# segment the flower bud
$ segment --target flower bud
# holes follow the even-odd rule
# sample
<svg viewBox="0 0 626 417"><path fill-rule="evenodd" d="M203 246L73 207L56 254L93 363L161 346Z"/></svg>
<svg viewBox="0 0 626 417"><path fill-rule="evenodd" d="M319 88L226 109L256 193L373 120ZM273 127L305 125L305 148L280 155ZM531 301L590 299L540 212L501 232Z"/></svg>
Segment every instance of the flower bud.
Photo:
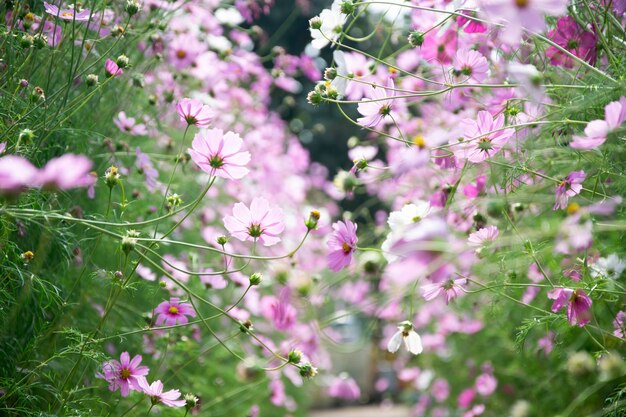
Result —
<svg viewBox="0 0 626 417"><path fill-rule="evenodd" d="M20 40L20 46L25 49L32 47L34 44L34 39L32 35L26 34L22 36Z"/></svg>
<svg viewBox="0 0 626 417"><path fill-rule="evenodd" d="M186 402L185 407L187 411L191 410L193 408L198 404L199 398L194 395L190 393L186 394L185 394L183 398Z"/></svg>
<svg viewBox="0 0 626 417"><path fill-rule="evenodd" d="M127 0L125 7L125 10L127 14L131 17L138 13L141 9L140 3L136 3L138 2L134 0Z"/></svg>
<svg viewBox="0 0 626 417"><path fill-rule="evenodd" d="M31 251L27 251L21 254L22 261L23 260L26 264L27 263L34 259L34 253Z"/></svg>
<svg viewBox="0 0 626 417"><path fill-rule="evenodd" d="M340 4L340 9L342 14L350 15L350 14L354 13L355 9L354 3L350 0L345 0Z"/></svg>
<svg viewBox="0 0 626 417"><path fill-rule="evenodd" d="M122 250L128 255L132 251L134 250L137 243L137 238L140 234L140 232L133 230L128 230L125 236L122 237L122 241L121 246Z"/></svg>
<svg viewBox="0 0 626 417"><path fill-rule="evenodd" d="M309 217L305 222L305 224L308 230L313 230L317 228L319 219L320 219L320 212L316 210L312 210L309 215Z"/></svg>
<svg viewBox="0 0 626 417"><path fill-rule="evenodd" d="M166 201L166 206L167 210L171 213L176 207L180 206L183 202L182 198L177 194L175 193L167 196Z"/></svg>
<svg viewBox="0 0 626 417"><path fill-rule="evenodd" d="M424 40L424 33L419 31L414 31L409 34L408 39L409 44L414 47L419 47L423 44Z"/></svg>
<svg viewBox="0 0 626 417"><path fill-rule="evenodd" d="M31 102L35 103L38 102L44 102L45 100L45 93L43 89L41 87L37 86L32 90L30 94L30 98Z"/></svg>
<svg viewBox="0 0 626 417"><path fill-rule="evenodd" d="M331 81L335 79L337 75L337 71L336 68L330 67L328 68L326 68L324 72L324 78L327 80Z"/></svg>
<svg viewBox="0 0 626 417"><path fill-rule="evenodd" d="M247 320L243 322L240 322L240 331L245 334L249 333L253 328L253 325L251 321L249 320Z"/></svg>
<svg viewBox="0 0 626 417"><path fill-rule="evenodd" d="M22 24L24 28L24 30L28 31L32 26L33 25L35 20L35 15L31 12L29 12L24 15L22 22Z"/></svg>
<svg viewBox="0 0 626 417"><path fill-rule="evenodd" d="M18 140L20 143L24 142L28 142L32 141L35 137L35 133L30 129L26 128L26 129L21 130L18 136Z"/></svg>
<svg viewBox="0 0 626 417"><path fill-rule="evenodd" d="M23 88L25 88L29 86L29 84L28 80L24 79L21 79L19 83L19 86Z"/></svg>
<svg viewBox="0 0 626 417"><path fill-rule="evenodd" d="M115 279L119 280L123 280L122 279L124 275L123 272L118 270L119 271L115 271L113 275Z"/></svg>
<svg viewBox="0 0 626 417"><path fill-rule="evenodd" d="M219 236L217 239L217 243L221 246L223 246L228 242L228 238L225 236Z"/></svg>
<svg viewBox="0 0 626 417"><path fill-rule="evenodd" d="M133 74L132 79L133 86L139 88L144 88L144 82L145 80L143 74L138 73L134 73L136 74Z"/></svg>
<svg viewBox="0 0 626 417"><path fill-rule="evenodd" d="M249 280L250 282L250 286L255 286L259 285L262 281L263 275L260 273L254 273L250 276Z"/></svg>
<svg viewBox="0 0 626 417"><path fill-rule="evenodd" d="M120 176L118 168L115 166L110 166L105 172L104 178L107 185L111 188L118 184L120 180L121 176Z"/></svg>
<svg viewBox="0 0 626 417"><path fill-rule="evenodd" d="M90 87L96 86L98 83L98 76L95 74L88 74L85 81L87 86Z"/></svg>
<svg viewBox="0 0 626 417"><path fill-rule="evenodd" d="M48 46L48 39L47 35L39 33L33 35L33 43L36 49L41 49L45 47Z"/></svg>
<svg viewBox="0 0 626 417"><path fill-rule="evenodd" d="M312 91L308 93L307 98L307 102L312 105L317 106L323 102L323 98L321 94L316 91Z"/></svg>
<svg viewBox="0 0 626 417"><path fill-rule="evenodd" d="M304 364L299 367L300 373L300 375L304 378L311 378L317 375L317 368L313 367L311 364L307 363L308 364Z"/></svg>
<svg viewBox="0 0 626 417"><path fill-rule="evenodd" d="M130 62L129 58L125 55L121 55L117 57L116 62L119 68L126 68L129 66Z"/></svg>
<svg viewBox="0 0 626 417"><path fill-rule="evenodd" d="M322 21L320 17L319 16L315 16L309 20L309 27L314 30L318 30L320 29L322 25Z"/></svg>
<svg viewBox="0 0 626 417"><path fill-rule="evenodd" d="M289 353L287 358L289 363L294 364L298 364L301 362L303 355L304 354L300 351L298 350L294 350L290 352Z"/></svg>

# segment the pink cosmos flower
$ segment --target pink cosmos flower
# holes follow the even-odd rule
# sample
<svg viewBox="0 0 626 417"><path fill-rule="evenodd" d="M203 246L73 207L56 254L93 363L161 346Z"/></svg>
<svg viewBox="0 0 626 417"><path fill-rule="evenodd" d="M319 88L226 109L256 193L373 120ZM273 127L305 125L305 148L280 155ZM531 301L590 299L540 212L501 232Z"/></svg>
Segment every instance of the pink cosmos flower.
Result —
<svg viewBox="0 0 626 417"><path fill-rule="evenodd" d="M273 322L276 329L281 330L288 330L296 323L297 311L290 301L291 297L291 293L288 287L282 288L278 297L270 296L263 298L262 304L262 309L266 317Z"/></svg>
<svg viewBox="0 0 626 417"><path fill-rule="evenodd" d="M11 155L7 155L0 158L0 195L16 195L22 192L29 186L33 186L38 172L37 168L32 165L27 159L20 156Z"/></svg>
<svg viewBox="0 0 626 417"><path fill-rule="evenodd" d="M548 32L547 37L560 46L576 56L594 65L596 60L596 45L597 41L595 33L589 31L579 25L573 17L565 16L560 18L557 22L556 28ZM549 46L546 51L546 56L549 58L552 65L563 66L567 68L573 68L576 62L575 60L558 49L553 46Z"/></svg>
<svg viewBox="0 0 626 417"><path fill-rule="evenodd" d="M616 316L613 322L614 330L613 334L617 337L624 339L626 339L626 312L622 311L619 311Z"/></svg>
<svg viewBox="0 0 626 417"><path fill-rule="evenodd" d="M488 396L494 393L497 386L497 380L492 373L487 372L482 374L477 377L475 384L475 388L477 393L483 396Z"/></svg>
<svg viewBox="0 0 626 417"><path fill-rule="evenodd" d="M91 13L89 9L84 9L78 12L78 14L74 8L59 9L59 7L55 5L50 4L44 1L45 11L49 14L56 17L60 18L61 20L74 21L88 21Z"/></svg>
<svg viewBox="0 0 626 417"><path fill-rule="evenodd" d="M514 133L514 129L508 128L503 130L504 124L504 115L500 114L494 119L492 115L486 111L480 111L477 115L477 119L465 119L461 122L465 131L464 137L466 141L459 144L456 153L457 157L469 160L470 162L479 163L491 157L502 149L509 139Z"/></svg>
<svg viewBox="0 0 626 417"><path fill-rule="evenodd" d="M468 244L472 246L479 247L484 247L489 245L497 239L499 232L497 226L492 225L484 228L479 229L478 231L474 232L469 236L468 240Z"/></svg>
<svg viewBox="0 0 626 417"><path fill-rule="evenodd" d="M394 89L395 85L393 79L389 77L387 84L387 88L379 86L375 87L369 85L367 97L362 99L357 108L358 112L364 117L357 118L357 122L361 125L367 127L374 127L387 117L393 118L394 120L398 120L397 115L392 108L393 98L395 94L393 90L388 90L388 88Z"/></svg>
<svg viewBox="0 0 626 417"><path fill-rule="evenodd" d="M582 327L591 321L591 313L590 309L592 305L592 301L582 289L556 288L548 293L548 298L554 300L555 300L551 308L552 312L557 312L567 305L567 317L570 324Z"/></svg>
<svg viewBox="0 0 626 417"><path fill-rule="evenodd" d="M4 143L0 143L0 154L2 154L5 150L7 145L6 142L2 142Z"/></svg>
<svg viewBox="0 0 626 417"><path fill-rule="evenodd" d="M178 400L181 394L179 390L175 389L163 392L163 386L162 381L158 380L149 385L146 379L144 378L140 383L141 390L147 395L150 396L153 404L163 404L170 407L181 407L185 406L186 402L185 400Z"/></svg>
<svg viewBox="0 0 626 417"><path fill-rule="evenodd" d="M176 108L181 121L185 122L189 125L194 125L201 128L208 127L214 115L213 111L208 106L203 104L200 100L187 98L185 98L178 102Z"/></svg>
<svg viewBox="0 0 626 417"><path fill-rule="evenodd" d="M554 16L558 16L566 13L568 1L563 0L479 0L479 6L482 11L490 21L503 23L504 27L502 34L503 41L511 45L518 45L522 37L523 29L527 29L531 32L536 33L543 32L546 26L545 15Z"/></svg>
<svg viewBox="0 0 626 417"><path fill-rule="evenodd" d="M121 395L125 397L129 395L130 390L141 391L140 383L146 381L145 376L149 373L149 368L145 366L139 366L142 360L142 355L135 355L131 361L129 352L123 352L120 357L120 361L112 360L104 363L102 367L102 373L96 376L109 382L109 391L115 391L120 388Z"/></svg>
<svg viewBox="0 0 626 417"><path fill-rule="evenodd" d="M327 243L329 250L327 257L329 267L332 271L337 272L349 265L352 259L352 255L355 250L358 239L356 233L357 225L349 220L344 221L338 221L332 225L334 231Z"/></svg>
<svg viewBox="0 0 626 417"><path fill-rule="evenodd" d="M249 152L240 150L243 142L239 135L233 132L227 132L225 135L221 129L210 129L205 132L196 134L192 143L192 148L188 150L193 161L204 171L212 175L228 179L240 179L247 175L249 171L245 166L250 161L251 157Z"/></svg>
<svg viewBox="0 0 626 417"><path fill-rule="evenodd" d="M283 210L277 207L271 208L268 201L264 198L259 197L254 198L249 208L243 203L236 203L233 208L233 216L226 216L223 220L226 228L232 236L242 241L250 240L254 241L258 240L266 246L271 246L277 243L281 240L278 236L284 230L283 217Z"/></svg>
<svg viewBox="0 0 626 417"><path fill-rule="evenodd" d="M155 308L154 313L158 314L155 324L159 326L164 324L168 326L179 324L185 324L189 322L187 316L195 317L196 313L191 304L187 303L180 303L178 298L172 297L169 301L165 301L161 303Z"/></svg>
<svg viewBox="0 0 626 417"><path fill-rule="evenodd" d="M430 301L440 296L444 297L447 305L452 300L458 297L460 293L460 288L468 282L462 278L454 280L450 279L442 282L428 284L421 286L422 294L425 300Z"/></svg>
<svg viewBox="0 0 626 417"><path fill-rule="evenodd" d="M460 78L464 82L470 82L481 83L487 76L489 69L489 65L487 59L479 52L469 49L459 49L456 53L453 63L454 75Z"/></svg>
<svg viewBox="0 0 626 417"><path fill-rule="evenodd" d="M442 64L447 64L451 63L457 48L457 42L458 36L455 30L448 30L442 34L435 31L431 31L424 37L424 41L420 50L422 57L425 61L436 61Z"/></svg>
<svg viewBox="0 0 626 417"><path fill-rule="evenodd" d="M554 347L555 334L553 332L549 331L545 336L537 341L538 348L543 351L546 355L550 354Z"/></svg>
<svg viewBox="0 0 626 417"><path fill-rule="evenodd" d="M462 29L466 33L483 33L487 31L487 27L484 23L468 18L471 17L476 17L476 12L472 10L457 10L463 16L457 16L457 23L459 27L466 26Z"/></svg>
<svg viewBox="0 0 626 417"><path fill-rule="evenodd" d="M141 123L137 124L136 119L131 117L127 117L124 111L121 111L113 120L115 124L121 131L129 134L135 136L143 136L149 134L145 125Z"/></svg>
<svg viewBox="0 0 626 417"><path fill-rule="evenodd" d="M116 77L124 74L124 72L116 63L116 62L108 58L105 62L105 72L108 78L109 77Z"/></svg>
<svg viewBox="0 0 626 417"><path fill-rule="evenodd" d="M91 174L92 162L90 159L82 155L66 154L57 158L51 159L39 173L36 180L36 184L46 189L52 189L67 190L73 188L91 187L96 181L96 177Z"/></svg>
<svg viewBox="0 0 626 417"><path fill-rule="evenodd" d="M594 149L601 145L606 141L608 134L620 127L626 119L626 98L622 97L619 101L612 102L605 106L605 120L594 120L588 123L584 131L585 136L574 136L570 146L576 149Z"/></svg>
<svg viewBox="0 0 626 417"><path fill-rule="evenodd" d="M332 380L328 389L328 394L330 397L343 399L349 401L354 401L359 399L361 395L360 389L358 385L354 379L344 374L337 377Z"/></svg>
<svg viewBox="0 0 626 417"><path fill-rule="evenodd" d="M583 188L582 185L586 177L585 171L573 171L566 178L559 183L555 191L555 197L556 201L553 210L564 209L567 207L569 198L579 194Z"/></svg>

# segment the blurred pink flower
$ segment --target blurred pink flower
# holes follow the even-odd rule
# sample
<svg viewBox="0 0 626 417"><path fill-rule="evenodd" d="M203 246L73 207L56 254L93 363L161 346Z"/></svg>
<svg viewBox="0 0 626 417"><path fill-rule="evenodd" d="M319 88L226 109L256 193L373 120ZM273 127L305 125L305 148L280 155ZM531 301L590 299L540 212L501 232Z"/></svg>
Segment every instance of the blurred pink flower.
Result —
<svg viewBox="0 0 626 417"><path fill-rule="evenodd" d="M392 107L395 85L393 79L389 77L387 84L387 88L380 86L368 86L368 92L358 105L357 110L363 117L358 118L357 121L361 126L373 128L387 117L392 118L397 121L399 116L393 111Z"/></svg>
<svg viewBox="0 0 626 417"><path fill-rule="evenodd" d="M169 301L165 301L159 304L154 310L154 312L157 316L155 324L159 326L164 324L168 326L179 324L186 324L188 320L187 316L195 317L196 313L191 304L187 303L180 303L179 298L172 297Z"/></svg>
<svg viewBox="0 0 626 417"><path fill-rule="evenodd" d="M573 171L566 178L559 183L555 191L555 198L556 202L552 210L563 209L567 208L569 198L579 194L583 188L582 185L586 177L585 171Z"/></svg>
<svg viewBox="0 0 626 417"><path fill-rule="evenodd" d="M465 141L458 143L456 153L457 157L469 160L470 162L479 163L491 157L502 149L509 139L514 133L514 129L508 128L503 130L504 124L504 115L500 114L494 119L490 112L484 111L478 112L476 120L472 119L465 119L461 122L464 127L464 135Z"/></svg>
<svg viewBox="0 0 626 417"><path fill-rule="evenodd" d="M619 311L616 316L613 322L614 330L613 334L617 337L624 339L626 339L626 312L622 311Z"/></svg>
<svg viewBox="0 0 626 417"><path fill-rule="evenodd" d="M584 131L585 136L573 136L573 140L570 144L571 147L577 149L594 149L601 145L606 141L608 134L620 127L626 119L626 98L622 97L619 101L612 102L605 106L605 120L593 120L588 123Z"/></svg>
<svg viewBox="0 0 626 417"><path fill-rule="evenodd" d="M360 389L356 381L352 378L346 375L340 375L339 377L335 377L331 382L328 388L328 394L330 397L343 399L349 401L354 401L359 399L361 395Z"/></svg>
<svg viewBox="0 0 626 417"><path fill-rule="evenodd" d="M135 355L131 361L129 352L123 352L120 357L120 361L114 360L106 362L102 365L102 373L96 376L109 382L109 391L115 391L120 388L121 395L125 397L129 395L130 390L141 391L140 382L145 380L145 376L149 373L149 368L145 366L139 366L142 360L142 355Z"/></svg>
<svg viewBox="0 0 626 417"><path fill-rule="evenodd" d="M188 151L192 159L203 171L215 176L228 179L241 179L250 172L246 167L251 158L250 152L245 151L240 151L243 141L238 134L231 132L224 134L222 129L210 129L205 132L196 134L192 142L192 147Z"/></svg>
<svg viewBox="0 0 626 417"><path fill-rule="evenodd" d="M97 179L91 174L92 162L90 159L82 155L66 154L52 159L42 168L37 177L36 183L44 189L57 190L67 190L73 188L79 188L88 187L94 184Z"/></svg>
<svg viewBox="0 0 626 417"><path fill-rule="evenodd" d="M470 234L468 238L468 242L469 246L482 247L488 246L497 239L499 233L498 226L490 225Z"/></svg>
<svg viewBox="0 0 626 417"><path fill-rule="evenodd" d="M479 52L465 48L457 51L453 62L454 74L456 76L463 82L471 82L480 83L486 79L489 68L489 64L486 58Z"/></svg>
<svg viewBox="0 0 626 417"><path fill-rule="evenodd" d="M7 155L0 158L0 195L16 195L22 192L27 188L34 185L38 172L37 168L32 165L26 158L14 155Z"/></svg>
<svg viewBox="0 0 626 417"><path fill-rule="evenodd" d="M483 396L488 396L494 393L497 387L497 380L492 373L483 373L477 377L475 384L475 388L477 393Z"/></svg>
<svg viewBox="0 0 626 417"><path fill-rule="evenodd" d="M420 49L422 57L425 61L436 61L441 64L447 64L451 63L457 49L457 42L458 36L455 30L448 30L442 33L432 30L424 37L424 41Z"/></svg>
<svg viewBox="0 0 626 417"><path fill-rule="evenodd" d="M85 21L89 20L91 13L89 9L83 9L78 12L73 8L59 9L59 7L44 1L44 5L45 11L49 14L62 20L71 21Z"/></svg>
<svg viewBox="0 0 626 417"><path fill-rule="evenodd" d="M548 298L554 300L554 302L551 308L552 312L557 312L567 305L567 317L570 324L582 327L591 321L591 313L590 309L592 305L592 301L582 289L556 288L548 293Z"/></svg>
<svg viewBox="0 0 626 417"><path fill-rule="evenodd" d="M467 283L466 279L462 278L454 280L450 279L443 281L444 282L427 284L421 287L422 293L425 300L430 301L440 296L444 297L447 305L452 300L458 297L461 290L460 288Z"/></svg>
<svg viewBox="0 0 626 417"><path fill-rule="evenodd" d="M178 400L181 394L179 390L175 389L163 392L163 386L162 381L158 380L149 385L146 379L144 378L139 384L143 392L150 397L153 404L163 404L170 407L182 407L186 405L186 400Z"/></svg>
<svg viewBox="0 0 626 417"><path fill-rule="evenodd" d="M135 136L143 136L149 134L145 125L141 123L137 124L135 118L131 117L127 117L125 111L120 111L117 116L113 118L114 123L121 131L129 134Z"/></svg>
<svg viewBox="0 0 626 417"><path fill-rule="evenodd" d="M334 231L327 243L329 250L327 257L329 267L332 271L337 272L349 265L352 259L352 255L355 250L358 239L356 233L357 225L349 220L344 221L338 221L332 225Z"/></svg>
<svg viewBox="0 0 626 417"><path fill-rule="evenodd" d="M277 243L281 240L278 236L284 229L282 209L276 207L270 208L269 202L264 198L258 197L254 198L249 208L243 203L236 203L233 208L233 216L226 216L223 220L226 228L232 236L242 241L250 240L254 241L258 240L266 246L271 246Z"/></svg>
<svg viewBox="0 0 626 417"><path fill-rule="evenodd" d="M116 77L124 74L124 72L116 63L116 62L108 58L105 62L105 72L108 78L109 77Z"/></svg>
<svg viewBox="0 0 626 417"><path fill-rule="evenodd" d="M195 99L185 98L178 102L176 108L181 121L185 122L189 125L193 125L201 128L209 126L214 116L213 111L199 100Z"/></svg>

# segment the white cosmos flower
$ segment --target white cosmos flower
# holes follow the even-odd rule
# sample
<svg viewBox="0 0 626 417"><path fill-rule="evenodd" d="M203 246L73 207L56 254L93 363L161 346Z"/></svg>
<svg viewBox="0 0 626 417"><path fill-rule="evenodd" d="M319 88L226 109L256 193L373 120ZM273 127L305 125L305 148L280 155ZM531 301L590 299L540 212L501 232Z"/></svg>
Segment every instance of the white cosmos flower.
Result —
<svg viewBox="0 0 626 417"><path fill-rule="evenodd" d="M599 258L591 267L591 275L594 277L601 276L612 279L616 279L620 278L623 272L626 268L626 263L616 254L614 253L609 255L605 258Z"/></svg>
<svg viewBox="0 0 626 417"><path fill-rule="evenodd" d="M414 329L413 324L409 321L404 321L399 323L398 330L390 339L387 346L388 352L394 353L398 351L403 341L407 350L414 355L420 354L423 350L421 339L417 332Z"/></svg>
<svg viewBox="0 0 626 417"><path fill-rule="evenodd" d="M386 239L381 246L384 255L388 262L392 262L397 259L397 256L390 253L389 252L394 242L401 238L408 227L419 222L426 217L427 217L431 210L430 202L419 200L415 204L411 203L404 206L401 210L391 212L387 221L391 230Z"/></svg>
<svg viewBox="0 0 626 417"><path fill-rule="evenodd" d="M335 87L340 97L345 96L345 92L347 87L348 80L347 78L349 74L346 63L345 59L345 55L343 51L336 50L333 54L333 58L335 62L337 76L332 80L331 85Z"/></svg>
<svg viewBox="0 0 626 417"><path fill-rule="evenodd" d="M314 29L310 28L311 35L313 39L311 43L313 47L319 50L324 48L329 42L329 40L336 41L340 34L347 19L347 15L341 13L341 9L340 0L335 0L330 9L325 9L320 13L319 17L322 23L320 29Z"/></svg>

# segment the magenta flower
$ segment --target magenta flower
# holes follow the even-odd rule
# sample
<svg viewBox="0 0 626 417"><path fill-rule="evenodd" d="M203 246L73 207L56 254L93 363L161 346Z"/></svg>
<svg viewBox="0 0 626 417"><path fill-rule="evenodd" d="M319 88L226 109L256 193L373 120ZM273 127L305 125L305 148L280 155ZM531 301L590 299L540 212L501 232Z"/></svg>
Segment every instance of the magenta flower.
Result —
<svg viewBox="0 0 626 417"><path fill-rule="evenodd" d="M369 85L367 97L362 99L357 108L358 112L364 117L357 118L357 122L364 127L374 127L387 117L397 120L397 116L392 109L393 98L395 94L393 90L389 90L386 88L394 89L395 87L392 77L388 79L387 88L380 86L374 87Z"/></svg>
<svg viewBox="0 0 626 417"><path fill-rule="evenodd" d="M181 120L189 125L194 125L201 128L208 127L214 115L213 111L208 106L203 104L200 100L185 98L178 102L176 108Z"/></svg>
<svg viewBox="0 0 626 417"><path fill-rule="evenodd" d="M468 237L468 241L469 245L477 247L484 247L489 245L496 240L499 234L499 229L495 226L491 225L484 228L479 229L478 231L474 232Z"/></svg>
<svg viewBox="0 0 626 417"><path fill-rule="evenodd" d="M243 203L236 203L233 208L233 216L226 216L223 220L226 228L232 236L242 241L252 240L253 241L259 241L266 246L271 246L277 243L281 240L278 236L284 229L282 209L276 207L270 208L269 202L264 198L258 197L254 198L249 208Z"/></svg>
<svg viewBox="0 0 626 417"><path fill-rule="evenodd" d="M455 30L448 30L442 33L434 31L430 31L424 38L424 41L420 50L422 57L425 61L436 61L441 64L447 64L451 63L457 48L457 44L458 36Z"/></svg>
<svg viewBox="0 0 626 417"><path fill-rule="evenodd" d="M45 189L56 190L54 189L65 190L76 188L91 187L97 179L91 173L92 161L83 155L65 154L60 157L50 160L39 173L36 180L37 185Z"/></svg>
<svg viewBox="0 0 626 417"><path fill-rule="evenodd" d="M328 265L332 271L337 272L349 265L352 259L352 255L358 246L356 246L358 239L356 233L357 225L349 220L344 221L338 221L332 225L334 231L327 243L329 250L327 257Z"/></svg>
<svg viewBox="0 0 626 417"><path fill-rule="evenodd" d="M109 391L115 391L120 388L121 395L125 397L129 395L130 390L141 391L140 383L146 381L145 376L149 373L149 368L145 366L139 366L142 360L142 355L135 355L131 361L129 352L123 352L120 357L120 361L112 360L104 363L102 367L102 373L96 376L109 382Z"/></svg>
<svg viewBox="0 0 626 417"><path fill-rule="evenodd" d="M170 407L181 407L185 406L186 402L185 400L177 400L181 395L180 391L176 389L170 390L166 392L163 392L163 383L159 380L155 381L150 386L145 378L140 383L141 390L151 398L152 404L163 404Z"/></svg>
<svg viewBox="0 0 626 417"><path fill-rule="evenodd" d="M464 128L464 142L459 143L457 152L457 157L469 160L470 162L479 163L491 157L502 149L514 132L512 128L503 129L504 125L504 116L502 113L494 119L492 115L486 111L480 111L477 115L477 120L465 119L461 122Z"/></svg>
<svg viewBox="0 0 626 417"><path fill-rule="evenodd" d="M105 62L105 72L108 78L109 77L116 77L122 75L123 75L124 71L116 64L116 62L108 58Z"/></svg>
<svg viewBox="0 0 626 417"><path fill-rule="evenodd" d="M233 132L227 132L225 135L221 129L210 129L205 132L196 134L192 142L192 147L188 151L193 161L204 171L212 175L228 179L240 179L247 175L249 171L246 167L251 158L250 152L240 150L243 142L239 135Z"/></svg>
<svg viewBox="0 0 626 417"><path fill-rule="evenodd" d="M191 304L187 303L180 303L179 298L172 297L169 301L165 301L161 303L155 308L154 313L158 314L155 324L159 326L164 324L168 326L179 324L186 324L188 320L187 316L195 317L196 313Z"/></svg>
<svg viewBox="0 0 626 417"><path fill-rule="evenodd" d="M447 305L452 300L459 296L462 286L466 284L467 280L462 278L454 280L450 279L442 282L427 284L421 287L422 293L425 300L430 301L440 296L444 297Z"/></svg>
<svg viewBox="0 0 626 417"><path fill-rule="evenodd" d="M563 209L567 208L569 198L579 194L583 188L582 185L586 177L585 171L573 171L566 178L559 183L555 191L555 198L556 202L552 210Z"/></svg>
<svg viewBox="0 0 626 417"><path fill-rule="evenodd" d="M547 37L567 51L576 56L594 65L597 57L596 47L597 41L595 33L589 31L579 25L573 17L565 16L560 18L557 22L556 28L548 32ZM546 55L550 60L551 64L557 66L563 66L567 68L573 68L576 62L575 60L558 49L551 45L546 51Z"/></svg>
<svg viewBox="0 0 626 417"><path fill-rule="evenodd" d="M59 7L55 5L50 4L44 1L44 6L47 13L51 15L67 21L88 21L91 13L89 9L84 9L78 12L73 8L59 9Z"/></svg>
<svg viewBox="0 0 626 417"><path fill-rule="evenodd" d="M483 33L487 31L487 27L484 23L468 18L471 17L476 17L476 12L472 10L457 10L461 15L457 16L457 23L459 27L465 26L463 30L466 33Z"/></svg>
<svg viewBox="0 0 626 417"><path fill-rule="evenodd" d="M453 71L454 75L460 78L464 82L471 82L480 83L486 79L489 68L488 60L479 52L469 49L459 49L456 54L453 63Z"/></svg>
<svg viewBox="0 0 626 417"><path fill-rule="evenodd" d="M144 136L148 134L147 129L145 125L141 123L137 123L135 118L131 117L127 117L124 111L121 111L113 120L115 124L121 131L129 134L135 136Z"/></svg>
<svg viewBox="0 0 626 417"><path fill-rule="evenodd" d="M30 186L33 186L38 172L37 168L32 165L27 159L20 156L8 155L0 158L0 195L9 195L14 196L22 192Z"/></svg>
<svg viewBox="0 0 626 417"><path fill-rule="evenodd" d="M590 309L592 305L592 301L582 289L557 288L548 293L548 298L554 300L555 300L551 308L553 312L557 312L567 305L567 317L570 324L582 327L591 321L591 313Z"/></svg>
<svg viewBox="0 0 626 417"><path fill-rule="evenodd" d="M624 339L626 339L626 312L622 311L619 311L616 316L613 322L614 330L613 334L617 337Z"/></svg>
<svg viewBox="0 0 626 417"><path fill-rule="evenodd" d="M269 296L264 298L262 302L262 306L266 316L272 321L276 329L281 330L289 330L296 323L297 317L297 310L291 303L291 294L288 287L284 287L280 292L278 297Z"/></svg>

